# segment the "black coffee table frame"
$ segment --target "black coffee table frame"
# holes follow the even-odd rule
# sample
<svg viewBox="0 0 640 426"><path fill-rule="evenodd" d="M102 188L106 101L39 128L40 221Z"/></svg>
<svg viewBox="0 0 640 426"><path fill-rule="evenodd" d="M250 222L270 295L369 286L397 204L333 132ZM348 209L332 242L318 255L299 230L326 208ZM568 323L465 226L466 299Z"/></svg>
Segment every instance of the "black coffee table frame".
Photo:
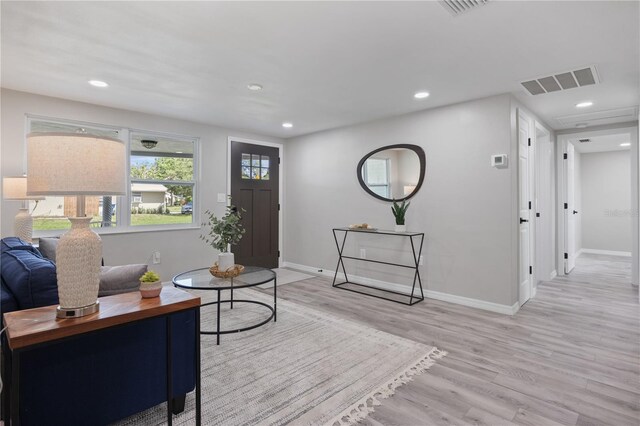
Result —
<svg viewBox="0 0 640 426"><path fill-rule="evenodd" d="M212 331L200 330L200 334L211 335L216 335L216 344L220 345L220 336L224 334L229 334L247 331L260 327L268 323L273 319L274 323L277 322L277 277L275 272L271 271L273 276L266 280L254 283L243 283L239 285L234 285L233 278L230 278L229 285L220 287L190 286L180 284L178 281L182 276L202 271L209 275L209 268L201 268L176 275L172 280L173 286L185 289L200 290L217 291L217 300L212 302L204 303L200 305L201 310L204 306L217 305L217 313L216 330ZM263 306L270 310L271 313L269 317L256 324L241 328L225 330L220 330L221 318L220 307L225 303L229 303L232 310L235 303L242 303L253 304ZM234 299L233 293L234 289L238 289L258 286L270 282L272 280L274 284L273 289L273 306L263 302L253 300L239 299ZM221 299L223 290L230 290L230 298L225 300ZM264 268L260 268L260 270L269 270Z"/></svg>

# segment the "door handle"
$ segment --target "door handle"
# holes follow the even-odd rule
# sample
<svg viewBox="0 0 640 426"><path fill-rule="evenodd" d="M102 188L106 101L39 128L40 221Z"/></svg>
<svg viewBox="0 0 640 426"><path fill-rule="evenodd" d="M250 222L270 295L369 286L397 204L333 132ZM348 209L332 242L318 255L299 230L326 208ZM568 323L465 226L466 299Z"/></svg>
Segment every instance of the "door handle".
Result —
<svg viewBox="0 0 640 426"><path fill-rule="evenodd" d="M574 210L573 211L574 216L576 214L578 214L578 211Z"/></svg>
<svg viewBox="0 0 640 426"><path fill-rule="evenodd" d="M523 224L521 223L525 223L529 222L529 220L521 218L520 219L520 223Z"/></svg>

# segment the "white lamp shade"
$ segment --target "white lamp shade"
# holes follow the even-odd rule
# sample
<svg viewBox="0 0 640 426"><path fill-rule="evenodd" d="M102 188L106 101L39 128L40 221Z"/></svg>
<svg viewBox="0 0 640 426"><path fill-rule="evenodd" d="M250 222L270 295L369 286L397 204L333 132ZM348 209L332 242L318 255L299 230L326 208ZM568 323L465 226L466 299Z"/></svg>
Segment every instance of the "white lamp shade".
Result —
<svg viewBox="0 0 640 426"><path fill-rule="evenodd" d="M83 134L49 133L32 133L27 136L27 160L28 172L27 195L124 195L126 191L125 167L126 163L126 155L124 143L116 139Z"/></svg>
<svg viewBox="0 0 640 426"><path fill-rule="evenodd" d="M27 196L27 176L16 176L14 177L3 177L2 185L3 197L6 200L42 200L46 197L38 196Z"/></svg>

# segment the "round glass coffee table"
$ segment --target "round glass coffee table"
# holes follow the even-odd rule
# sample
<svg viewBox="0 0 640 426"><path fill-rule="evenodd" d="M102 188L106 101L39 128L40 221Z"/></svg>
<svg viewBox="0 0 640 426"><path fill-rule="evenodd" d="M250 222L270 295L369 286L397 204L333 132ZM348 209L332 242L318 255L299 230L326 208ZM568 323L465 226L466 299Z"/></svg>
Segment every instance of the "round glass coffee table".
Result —
<svg viewBox="0 0 640 426"><path fill-rule="evenodd" d="M208 268L197 269L176 275L172 280L175 287L196 290L212 290L217 291L217 301L201 304L201 308L210 305L217 305L217 323L215 331L201 331L201 334L217 335L217 345L220 345L220 335L241 332L251 330L266 324L272 320L276 323L277 317L276 309L277 301L277 286L276 273L269 269L260 267L246 266L243 272L235 278L217 278L210 273ZM241 328L226 330L220 330L220 308L223 303L229 303L231 310L238 303L261 305L269 309L271 313L268 318L256 324ZM253 287L270 282L273 281L273 305L254 300L234 299L233 292L237 289ZM225 300L220 299L224 290L230 290L230 298Z"/></svg>

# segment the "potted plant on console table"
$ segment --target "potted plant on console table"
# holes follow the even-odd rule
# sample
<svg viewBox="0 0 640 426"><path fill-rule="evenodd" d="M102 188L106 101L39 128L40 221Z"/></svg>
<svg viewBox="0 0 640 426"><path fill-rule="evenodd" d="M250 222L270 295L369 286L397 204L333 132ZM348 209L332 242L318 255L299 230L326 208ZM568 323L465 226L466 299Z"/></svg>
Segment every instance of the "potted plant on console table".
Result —
<svg viewBox="0 0 640 426"><path fill-rule="evenodd" d="M224 272L234 268L235 264L234 254L229 250L231 245L237 245L246 231L240 223L241 218L241 214L235 206L231 205L227 207L227 213L220 218L217 218L214 213L208 210L204 213L208 216L208 221L203 223L202 226L211 228L208 234L201 235L200 238L215 249L219 250L217 268L219 271Z"/></svg>
<svg viewBox="0 0 640 426"><path fill-rule="evenodd" d="M391 209L396 221L395 232L406 232L405 217L406 212L410 205L411 204L403 200L401 204L399 204L395 201L393 201L393 205Z"/></svg>
<svg viewBox="0 0 640 426"><path fill-rule="evenodd" d="M140 277L140 291L142 298L151 298L158 297L162 289L162 284L159 275L153 271L148 271Z"/></svg>

